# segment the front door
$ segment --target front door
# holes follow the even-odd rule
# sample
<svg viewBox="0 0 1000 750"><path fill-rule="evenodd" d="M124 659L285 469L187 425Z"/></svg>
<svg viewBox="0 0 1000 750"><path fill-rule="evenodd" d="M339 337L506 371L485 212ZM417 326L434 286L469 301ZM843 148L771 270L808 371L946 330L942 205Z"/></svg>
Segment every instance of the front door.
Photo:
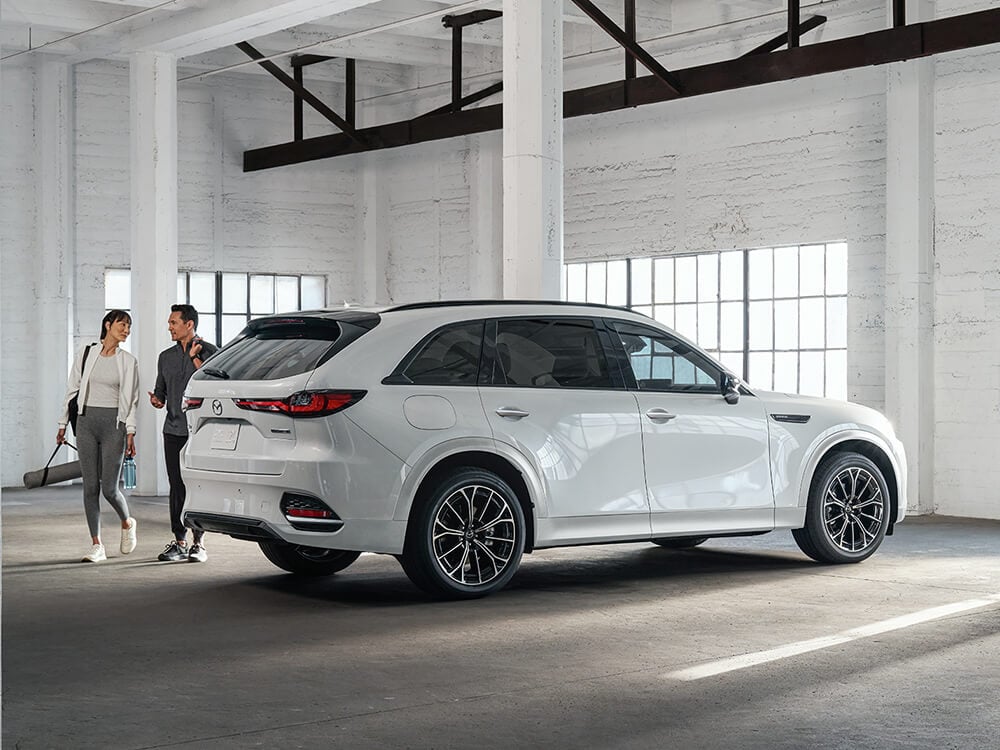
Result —
<svg viewBox="0 0 1000 750"><path fill-rule="evenodd" d="M745 393L735 405L727 402L720 391L721 368L687 343L652 327L620 322L614 324L628 355L635 381L643 437L646 481L651 511L652 535L682 535L688 533L732 533L773 528L773 497L769 461L768 431L765 410L758 399Z"/></svg>

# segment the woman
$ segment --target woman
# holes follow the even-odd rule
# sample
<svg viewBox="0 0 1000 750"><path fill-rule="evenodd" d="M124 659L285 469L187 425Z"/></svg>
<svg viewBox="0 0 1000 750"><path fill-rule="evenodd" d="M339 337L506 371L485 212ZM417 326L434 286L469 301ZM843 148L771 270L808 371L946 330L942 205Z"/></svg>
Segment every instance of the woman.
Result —
<svg viewBox="0 0 1000 750"><path fill-rule="evenodd" d="M131 321L129 314L121 310L112 310L102 319L101 343L84 346L77 354L72 368L57 435L57 444L66 443L65 432L69 417L69 401L77 395L79 414L77 419L76 436L84 489L84 506L92 541L92 549L82 558L82 562L98 562L108 559L100 537L100 496L102 492L121 520L121 552L128 555L136 546L136 520L130 517L126 500L117 487L124 456L132 457L136 454L134 439L139 391L137 364L135 357L118 347L129 337Z"/></svg>

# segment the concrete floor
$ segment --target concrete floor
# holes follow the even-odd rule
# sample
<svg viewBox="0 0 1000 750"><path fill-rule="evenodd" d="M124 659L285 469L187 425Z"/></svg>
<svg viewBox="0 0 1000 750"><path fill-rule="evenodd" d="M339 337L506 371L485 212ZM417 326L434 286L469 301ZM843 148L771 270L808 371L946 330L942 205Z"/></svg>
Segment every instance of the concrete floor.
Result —
<svg viewBox="0 0 1000 750"><path fill-rule="evenodd" d="M211 535L208 564L156 563L155 556L170 537L164 500L133 498L133 514L140 520L138 550L94 566L76 562L89 545L78 487L3 492L3 743L5 748L680 748L999 748L1000 735L1000 522L911 517L871 560L857 566L826 567L805 560L787 533L710 542L695 551L677 552L636 544L549 551L528 556L510 588L488 599L458 603L432 603L412 587L393 558L367 555L342 574L323 580L299 580L272 567L252 544ZM774 660L693 680L678 672L735 656L761 654ZM117 549L117 523L107 511L109 549ZM908 620L887 621L946 605L958 605Z"/></svg>

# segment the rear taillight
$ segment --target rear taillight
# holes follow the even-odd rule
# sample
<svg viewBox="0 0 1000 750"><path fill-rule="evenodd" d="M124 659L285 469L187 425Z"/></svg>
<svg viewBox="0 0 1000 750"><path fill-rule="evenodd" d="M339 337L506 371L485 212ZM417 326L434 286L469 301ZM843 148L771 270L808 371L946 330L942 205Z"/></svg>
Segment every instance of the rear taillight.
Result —
<svg viewBox="0 0 1000 750"><path fill-rule="evenodd" d="M342 410L361 400L367 391L355 390L347 391L341 390L301 391L283 399L267 399L237 398L233 400L239 408L258 411L280 412L295 417L317 417L326 416Z"/></svg>
<svg viewBox="0 0 1000 750"><path fill-rule="evenodd" d="M182 409L184 411L201 408L204 400L203 398L188 397L184 397Z"/></svg>

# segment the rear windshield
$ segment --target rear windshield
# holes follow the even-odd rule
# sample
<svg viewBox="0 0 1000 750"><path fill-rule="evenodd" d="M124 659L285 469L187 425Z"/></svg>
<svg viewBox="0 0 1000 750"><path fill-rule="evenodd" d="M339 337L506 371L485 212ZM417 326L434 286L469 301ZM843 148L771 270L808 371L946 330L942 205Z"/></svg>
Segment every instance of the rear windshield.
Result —
<svg viewBox="0 0 1000 750"><path fill-rule="evenodd" d="M298 318L264 319L251 322L238 337L213 356L194 374L193 379L260 380L275 380L312 371L376 325L380 319L374 315L369 318L360 318L350 321L319 318Z"/></svg>

